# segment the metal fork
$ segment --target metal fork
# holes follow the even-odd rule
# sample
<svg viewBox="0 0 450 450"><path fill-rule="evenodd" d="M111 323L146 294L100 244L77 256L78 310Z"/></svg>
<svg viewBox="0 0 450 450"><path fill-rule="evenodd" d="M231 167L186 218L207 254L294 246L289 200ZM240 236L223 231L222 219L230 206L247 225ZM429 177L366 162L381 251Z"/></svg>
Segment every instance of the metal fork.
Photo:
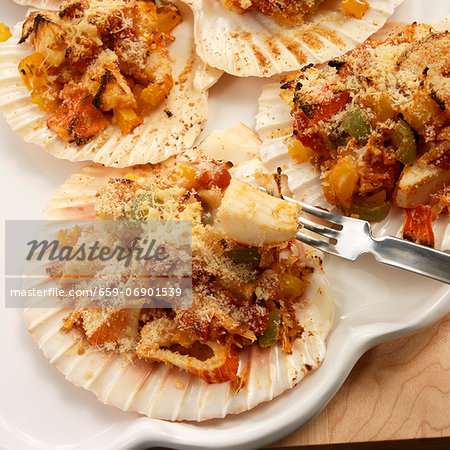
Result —
<svg viewBox="0 0 450 450"><path fill-rule="evenodd" d="M400 268L450 284L450 254L446 253L407 241L389 236L378 238L372 236L369 222L362 220L333 214L288 197L282 197L286 200L298 203L304 212L335 225L343 226L340 231L314 222L304 217L300 217L299 221L304 228L332 240L333 242L317 239L301 232L297 233L296 238L300 241L328 253L353 261L363 254L369 253L373 254L378 262Z"/></svg>

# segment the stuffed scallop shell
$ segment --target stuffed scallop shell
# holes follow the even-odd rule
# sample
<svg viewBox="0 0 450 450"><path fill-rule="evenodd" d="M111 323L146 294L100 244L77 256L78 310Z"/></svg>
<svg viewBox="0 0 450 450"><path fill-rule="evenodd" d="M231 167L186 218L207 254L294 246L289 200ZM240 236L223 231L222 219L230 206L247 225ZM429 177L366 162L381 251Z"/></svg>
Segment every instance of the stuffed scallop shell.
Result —
<svg viewBox="0 0 450 450"><path fill-rule="evenodd" d="M324 276L318 252L302 246L283 249L283 259L277 264L288 265L300 260L305 276L304 292L299 299L290 301L293 315L289 321L283 314L281 323L272 311L271 333L261 333L257 327L268 328L270 319L264 313L265 306L255 306L253 313L235 315L229 307L221 311L221 291L231 295L232 286L217 288L210 300L218 309L210 323L223 324L209 329L209 340L203 340L215 356L201 360L189 353L192 339L197 340L198 326L191 327L188 317L197 314L195 294L198 287L194 278L194 308L169 314L161 313L150 320L141 316L139 321L147 321L140 331L141 337L135 352L126 356L90 342L111 344L114 334L96 326L90 315L76 310L39 308L40 299L24 312L27 328L47 357L71 382L92 392L103 402L125 410L136 411L153 418L200 421L243 412L278 395L297 384L309 371L317 368L325 355L325 339L332 325L333 303L330 288ZM272 242L291 238L295 233L295 207L275 198L263 206L254 195L266 195L237 180L230 180L223 165L192 151L171 159L159 166L139 166L123 169L107 169L93 164L75 173L55 194L45 214L46 219L92 219L104 209L97 193L113 190L112 185L125 178L127 187L133 186L133 180L142 187L159 172L171 171L186 182L193 182L192 170L207 170L194 180L205 185L201 190L198 186L190 193L202 194L204 201L214 202L211 190L217 195L223 189L223 204L219 209L219 221L223 221L225 232L221 239L233 243L236 221L250 228L245 238L248 245L264 246L263 242ZM241 276L254 262L254 249L247 256L253 260L243 261L244 253L229 247L229 258L238 260L226 263L227 267L238 264ZM205 146L212 148L212 142L219 142L226 153L233 151L229 135L220 132ZM273 209L286 209L284 217L291 217L290 221L274 222L269 216ZM232 207L240 198L249 205L253 201L253 215ZM214 245L213 235L224 231L206 224L201 230L209 234L208 245ZM291 289L301 280L288 272L286 267L283 276L291 279L285 289ZM249 135L241 128L235 128L230 135ZM278 258L277 243L270 251ZM40 282L41 290L53 282ZM274 334L273 327L284 326ZM111 315L107 326L116 319ZM261 177L271 177L266 173L259 173ZM260 313L264 321L255 320ZM197 257L194 245L194 266ZM249 151L248 142L242 150ZM255 334L259 336L259 343L255 342ZM192 198L185 205L195 202ZM239 320L245 320L237 327Z"/></svg>
<svg viewBox="0 0 450 450"><path fill-rule="evenodd" d="M57 9L61 3L62 0L12 0L16 3L20 5L27 6L31 6L36 8Z"/></svg>
<svg viewBox="0 0 450 450"><path fill-rule="evenodd" d="M448 71L449 60L446 51L449 39L448 20L431 26L420 24L398 27L391 36L387 30L380 31L381 42L369 40L360 47L324 66L306 68L277 82L266 85L260 97L256 129L263 142L259 152L266 169L274 171L280 167L296 200L374 222L371 228L375 235L391 234L444 250L450 250L448 213L448 146L449 112L447 103L448 91L445 75ZM334 89L337 78L340 88Z"/></svg>
<svg viewBox="0 0 450 450"><path fill-rule="evenodd" d="M60 4L61 11L31 11L24 24L17 25L11 38L0 46L0 106L13 130L22 135L27 142L36 143L57 157L75 161L92 160L108 166L122 167L133 164L156 163L192 145L200 132L207 117L207 89L220 78L221 72L208 67L197 57L192 36L192 14L185 5L157 7L152 3L133 0L129 1L95 0L81 2L71 1Z"/></svg>
<svg viewBox="0 0 450 450"><path fill-rule="evenodd" d="M348 17L341 8L341 1L310 2L301 0L294 2L223 1L217 0L184 0L194 11L194 29L197 52L207 64L225 71L230 74L243 77L250 76L268 77L275 74L298 69L310 63L320 63L345 52L361 43L370 35L383 26L401 0L368 0L368 2L349 2L359 4L365 4L369 7L360 18ZM284 14L280 15L279 6L285 4L289 5L294 4L300 12L296 20L292 21ZM235 5L245 6L236 9ZM271 7L267 12L267 4Z"/></svg>

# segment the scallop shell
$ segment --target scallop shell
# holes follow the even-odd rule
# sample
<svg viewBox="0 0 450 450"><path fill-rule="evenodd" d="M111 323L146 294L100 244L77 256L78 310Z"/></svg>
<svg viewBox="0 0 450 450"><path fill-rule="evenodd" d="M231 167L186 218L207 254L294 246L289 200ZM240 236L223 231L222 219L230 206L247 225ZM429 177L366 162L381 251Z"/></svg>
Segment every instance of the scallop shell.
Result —
<svg viewBox="0 0 450 450"><path fill-rule="evenodd" d="M192 35L193 17L186 5L177 3L184 21L173 30L175 41L168 46L172 62L174 85L167 99L144 119L144 123L128 135L123 136L118 127L112 124L84 147L66 143L45 126L47 115L31 102L29 94L22 80L17 68L20 61L32 52L31 44L17 45L21 31L21 23L15 26L13 35L6 43L0 44L0 107L13 130L23 136L25 141L38 144L56 157L73 161L82 161L91 160L112 167L125 167L130 165L159 162L193 145L207 118L207 104L208 90L220 77L223 72L211 68L201 61L195 53L195 47Z"/></svg>
<svg viewBox="0 0 450 450"><path fill-rule="evenodd" d="M340 0L333 0L324 2L315 14L306 16L303 25L290 27L280 25L260 12L254 11L240 14L226 10L219 0L182 0L190 5L195 14L194 29L197 52L207 64L225 71L230 74L243 77L249 76L268 77L274 74L298 69L309 63L319 63L340 55L362 43L366 38L378 30L393 13L402 0L368 0L370 7L361 20L349 18L340 10Z"/></svg>
<svg viewBox="0 0 450 450"><path fill-rule="evenodd" d="M294 162L290 156L286 142L286 138L292 135L292 119L290 114L291 108L280 98L280 83L268 83L263 89L259 101L259 109L256 119L256 130L262 141L260 152L261 161L268 171L276 172L279 166L288 178L288 184L294 198L305 203L324 208L336 213L340 212L325 200L319 171L309 162L299 164ZM372 233L376 236L393 235L401 237L403 225L403 210L393 207L387 217L382 222L371 225ZM442 215L433 223L436 249L450 250L450 225L448 216Z"/></svg>
<svg viewBox="0 0 450 450"><path fill-rule="evenodd" d="M45 9L57 9L62 0L12 0L16 3L20 5L27 6L31 6L36 8Z"/></svg>
<svg viewBox="0 0 450 450"><path fill-rule="evenodd" d="M278 346L262 350L257 344L240 351L241 366L246 368L247 382L237 394L229 382L209 385L198 377L162 363L149 363L136 358L124 361L120 355L100 351L85 344L83 336L76 330L66 333L60 330L61 322L68 310L53 308L39 308L40 298L33 308L25 309L24 314L26 326L50 362L62 372L69 381L94 393L100 401L130 411L135 411L150 417L175 421L184 420L201 421L247 411L262 402L268 401L297 384L309 371L318 368L325 355L325 339L332 326L334 309L331 289L320 265L320 257L316 250L305 248L306 257L316 266L305 295L306 302L296 312L306 331L301 339L295 341L292 354L283 353ZM142 174L155 169L149 166L141 166L122 169L104 168L96 164L85 167L75 173L56 191L45 213L45 219L91 219L95 217L94 206L95 194L99 186L111 177L119 177L129 172ZM54 286L51 280L40 280L39 289L44 289ZM228 148L227 140L219 139L224 148ZM235 152L239 153L239 148L235 147Z"/></svg>

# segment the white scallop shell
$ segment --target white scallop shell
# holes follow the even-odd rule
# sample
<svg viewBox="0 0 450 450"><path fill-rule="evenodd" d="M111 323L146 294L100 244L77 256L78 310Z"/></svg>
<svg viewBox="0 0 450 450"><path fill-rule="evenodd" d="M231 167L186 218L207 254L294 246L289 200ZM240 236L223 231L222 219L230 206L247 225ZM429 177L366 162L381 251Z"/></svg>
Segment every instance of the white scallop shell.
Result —
<svg viewBox="0 0 450 450"><path fill-rule="evenodd" d="M370 7L361 20L349 18L340 10L340 0L328 0L320 6L319 10L314 14L306 16L303 25L290 27L280 25L260 12L255 11L239 14L225 9L219 0L182 0L190 5L195 14L194 29L197 52L207 64L225 71L230 74L243 77L250 76L268 77L274 74L298 69L309 63L319 63L338 56L355 47L380 28L393 13L402 0L368 0Z"/></svg>
<svg viewBox="0 0 450 450"><path fill-rule="evenodd" d="M50 362L62 372L69 381L92 392L104 403L159 419L201 421L246 411L261 403L269 400L296 385L309 371L318 367L325 355L325 339L332 326L334 309L331 288L317 262L318 253L312 249L305 249L307 256L316 267L305 295L306 302L296 312L306 331L304 337L295 342L292 354L283 353L279 347L262 350L256 344L240 352L241 367L246 367L248 376L245 386L236 394L229 382L209 385L198 377L161 363L150 363L136 359L125 361L117 354L98 351L93 347L86 346L86 350L82 355L83 337L77 329L67 333L60 331L62 319L68 314L67 310L35 307L24 310L26 326ZM45 219L91 219L95 217L94 206L95 194L99 186L111 177L119 177L129 173L144 173L155 169L149 166L120 169L105 168L93 163L73 174L55 193L45 214ZM231 147L229 138L220 138L221 133L215 135L214 139L227 153ZM52 281L46 280L39 283L39 290L54 286ZM234 145L235 152L239 154L241 149ZM241 130L247 138L250 132ZM239 127L232 132L239 134ZM244 148L249 149L247 143Z"/></svg>
<svg viewBox="0 0 450 450"><path fill-rule="evenodd" d="M45 9L57 9L59 6L62 0L12 0L16 3L20 5L27 6L31 6L36 8Z"/></svg>
<svg viewBox="0 0 450 450"><path fill-rule="evenodd" d="M184 21L173 30L175 41L168 46L172 62L174 85L167 99L144 119L144 123L128 135L123 136L118 127L112 124L84 147L66 143L46 126L46 114L30 101L30 97L17 68L20 61L32 52L31 44L17 45L21 30L21 24L17 24L11 37L6 43L0 44L0 107L13 130L23 136L25 141L38 144L56 157L73 161L83 161L90 160L114 167L125 167L130 165L159 162L193 145L207 118L207 104L208 90L220 77L222 72L205 65L196 54L192 35L193 17L188 7L177 3ZM172 112L170 118L166 111Z"/></svg>
<svg viewBox="0 0 450 450"><path fill-rule="evenodd" d="M280 84L275 82L267 85L263 88L259 101L259 109L256 119L256 130L263 142L260 148L260 155L263 165L269 170L275 173L279 166L288 178L288 184L294 198L309 204L327 209L338 214L337 209L326 201L323 193L320 172L309 162L299 164L294 162L290 156L285 140L292 135L292 119L290 114L291 108L280 97ZM393 206L388 216L381 222L372 225L371 229L375 236L392 235L401 236L403 225L403 211L399 208ZM436 248L444 250L450 250L450 224L448 216L442 214L433 224Z"/></svg>

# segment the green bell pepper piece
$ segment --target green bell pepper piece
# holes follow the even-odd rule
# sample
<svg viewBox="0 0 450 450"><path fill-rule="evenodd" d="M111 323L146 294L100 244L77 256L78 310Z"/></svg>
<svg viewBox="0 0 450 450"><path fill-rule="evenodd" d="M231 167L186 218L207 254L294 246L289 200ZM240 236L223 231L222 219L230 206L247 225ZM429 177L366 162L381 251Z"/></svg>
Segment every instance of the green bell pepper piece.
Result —
<svg viewBox="0 0 450 450"><path fill-rule="evenodd" d="M261 258L258 247L238 247L233 249L227 250L223 254L228 257L233 263L238 264L248 264L255 267L259 266Z"/></svg>
<svg viewBox="0 0 450 450"><path fill-rule="evenodd" d="M343 130L357 140L361 144L366 144L370 135L372 130L370 125L364 117L362 112L358 107L348 113L345 117L342 123Z"/></svg>
<svg viewBox="0 0 450 450"><path fill-rule="evenodd" d="M152 208L154 205L153 195L150 193L143 193L137 195L133 198L126 204L120 220L142 220L140 221L146 220L148 213L148 208Z"/></svg>
<svg viewBox="0 0 450 450"><path fill-rule="evenodd" d="M201 221L203 225L212 225L214 224L214 220L210 212L209 211L205 211L203 217Z"/></svg>
<svg viewBox="0 0 450 450"><path fill-rule="evenodd" d="M388 214L390 210L390 203L385 200L383 200L376 202L370 202L364 199L356 197L353 201L350 207L349 211L349 215L356 216L360 219L365 220L372 222L379 222L383 220Z"/></svg>
<svg viewBox="0 0 450 450"><path fill-rule="evenodd" d="M413 163L416 159L416 155L417 147L415 139L414 134L410 126L403 120L401 118L394 128L393 140L392 138L394 144L397 148L395 155L397 160L405 165L409 165Z"/></svg>
<svg viewBox="0 0 450 450"><path fill-rule="evenodd" d="M264 333L259 337L259 344L262 348L266 348L275 345L277 342L279 334L279 330L282 320L281 311L277 310L269 312L268 316L266 329Z"/></svg>

